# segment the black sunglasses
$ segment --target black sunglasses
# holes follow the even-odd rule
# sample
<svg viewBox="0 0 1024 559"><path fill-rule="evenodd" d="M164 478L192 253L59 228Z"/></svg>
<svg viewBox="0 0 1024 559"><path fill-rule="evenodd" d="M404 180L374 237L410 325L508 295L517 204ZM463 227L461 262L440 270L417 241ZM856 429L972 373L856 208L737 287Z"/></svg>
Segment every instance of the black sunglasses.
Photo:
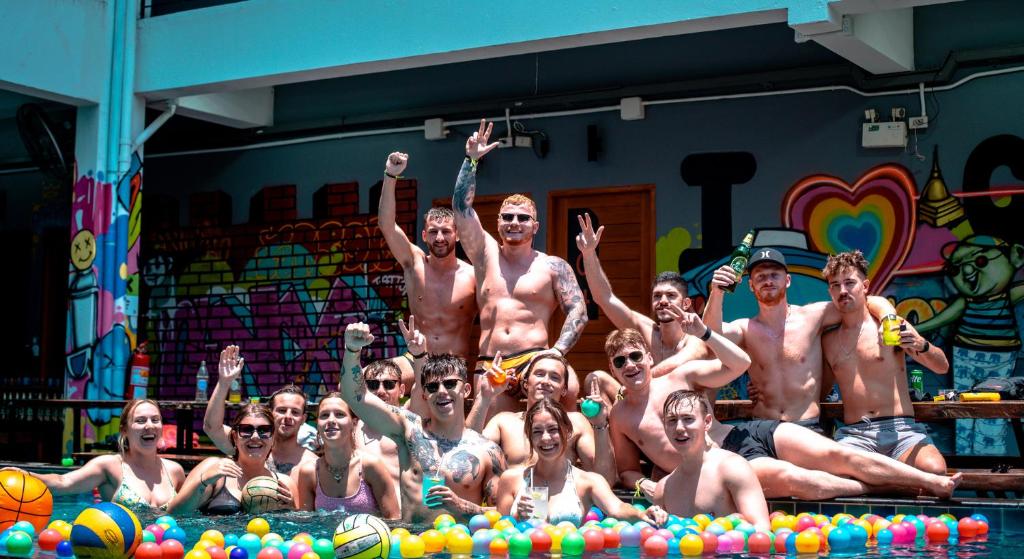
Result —
<svg viewBox="0 0 1024 559"><path fill-rule="evenodd" d="M644 353L640 351L633 351L628 354L628 358L634 363L640 363L644 357ZM627 357L625 356L617 356L612 359L612 363L615 368L621 368L625 365Z"/></svg>
<svg viewBox="0 0 1024 559"><path fill-rule="evenodd" d="M236 431L241 438L247 439L252 438L253 434L257 434L260 439L269 439L273 433L273 426L269 425L262 425L256 426L248 424L242 424L244 425L239 425Z"/></svg>
<svg viewBox="0 0 1024 559"><path fill-rule="evenodd" d="M964 265L969 264L973 265L978 270L984 269L993 258L1006 255L1007 254L998 247L994 247L1000 252L991 258L984 253L978 254L972 259L956 263L948 262L944 265L944 270L947 275L952 276L959 275Z"/></svg>
<svg viewBox="0 0 1024 559"><path fill-rule="evenodd" d="M398 384L398 381L393 379L385 380L379 380L373 379L371 380L366 380L365 383L368 389L372 391L376 391L383 384L384 388L389 391L395 389Z"/></svg>
<svg viewBox="0 0 1024 559"><path fill-rule="evenodd" d="M527 223L531 221L533 217L527 214L500 213L501 220L507 223L510 223L514 221L518 221L520 223Z"/></svg>
<svg viewBox="0 0 1024 559"><path fill-rule="evenodd" d="M427 393L432 394L438 392L442 383L446 390L454 390L462 380L453 378L438 382L439 381L428 382L424 384L424 388Z"/></svg>

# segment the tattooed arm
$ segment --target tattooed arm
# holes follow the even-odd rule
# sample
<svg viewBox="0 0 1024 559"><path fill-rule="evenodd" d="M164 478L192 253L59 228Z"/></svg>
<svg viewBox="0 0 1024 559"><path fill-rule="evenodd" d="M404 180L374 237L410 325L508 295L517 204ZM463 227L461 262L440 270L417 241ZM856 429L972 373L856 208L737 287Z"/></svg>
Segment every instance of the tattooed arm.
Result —
<svg viewBox="0 0 1024 559"><path fill-rule="evenodd" d="M471 262L475 264L482 262L485 249L488 243L495 243L494 239L483 229L478 216L472 206L476 187L476 172L478 160L499 144L487 144L493 125L481 120L480 127L466 142L466 158L463 162L456 182L452 199L452 204L461 244Z"/></svg>
<svg viewBox="0 0 1024 559"><path fill-rule="evenodd" d="M569 352L579 339L588 321L586 304L574 273L568 263L563 259L553 256L548 256L548 263L553 273L553 287L562 309L566 316L558 339L552 347L564 355Z"/></svg>
<svg viewBox="0 0 1024 559"><path fill-rule="evenodd" d="M488 440L487 451L490 467L485 474L483 489L484 502L492 506L496 506L498 497L497 490L500 479L507 467L506 457L500 447L492 442Z"/></svg>
<svg viewBox="0 0 1024 559"><path fill-rule="evenodd" d="M344 337L344 355L339 376L339 388L345 401L356 415L367 425L372 425L375 431L397 440L405 433L405 414L398 408L388 405L374 394L367 391L360 364L360 358L363 347L373 342L374 338L365 323L354 323L347 326Z"/></svg>

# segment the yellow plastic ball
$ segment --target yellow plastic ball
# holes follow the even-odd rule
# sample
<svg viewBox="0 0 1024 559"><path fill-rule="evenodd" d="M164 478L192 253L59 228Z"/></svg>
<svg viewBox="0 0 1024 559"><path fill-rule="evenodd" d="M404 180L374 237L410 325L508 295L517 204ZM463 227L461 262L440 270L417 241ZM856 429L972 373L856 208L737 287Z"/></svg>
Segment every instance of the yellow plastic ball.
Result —
<svg viewBox="0 0 1024 559"><path fill-rule="evenodd" d="M825 524L821 527L821 531L827 543L828 534L829 536L830 532L836 528L834 525L830 524Z"/></svg>
<svg viewBox="0 0 1024 559"><path fill-rule="evenodd" d="M184 559L211 559L210 555L207 551L199 549L194 549L185 554Z"/></svg>
<svg viewBox="0 0 1024 559"><path fill-rule="evenodd" d="M806 531L798 534L796 538L795 546L798 552L799 553L804 554L817 553L820 546L820 540L817 534Z"/></svg>
<svg viewBox="0 0 1024 559"><path fill-rule="evenodd" d="M292 539L293 541L303 543L311 547L315 540L309 533L303 532L295 535Z"/></svg>
<svg viewBox="0 0 1024 559"><path fill-rule="evenodd" d="M423 542L426 553L437 553L442 551L446 543L446 536L437 530L428 530L419 535Z"/></svg>
<svg viewBox="0 0 1024 559"><path fill-rule="evenodd" d="M771 519L771 528L773 532L777 532L781 528L785 527L786 520L784 515L780 515Z"/></svg>
<svg viewBox="0 0 1024 559"><path fill-rule="evenodd" d="M566 532L563 528L556 526L552 530L548 532L551 538L552 543L550 548L552 552L556 552L561 550L561 544Z"/></svg>
<svg viewBox="0 0 1024 559"><path fill-rule="evenodd" d="M205 539L201 539L194 545L193 549L201 550L205 550L210 547L220 547L214 541Z"/></svg>
<svg viewBox="0 0 1024 559"><path fill-rule="evenodd" d="M473 541L471 537L461 530L452 530L448 535L446 545L448 552L454 555L465 555L472 553Z"/></svg>
<svg viewBox="0 0 1024 559"><path fill-rule="evenodd" d="M871 524L865 520L858 519L854 521L853 520L853 524L859 526L865 530L865 533L870 535L873 534L873 528Z"/></svg>
<svg viewBox="0 0 1024 559"><path fill-rule="evenodd" d="M711 523L711 519L708 515L704 514L698 514L691 519L697 523L702 531Z"/></svg>
<svg viewBox="0 0 1024 559"><path fill-rule="evenodd" d="M889 521L881 517L872 524L872 531L871 533L872 537L877 537L877 534L882 530L889 527L891 524Z"/></svg>
<svg viewBox="0 0 1024 559"><path fill-rule="evenodd" d="M723 527L726 531L731 530L735 527L729 518L723 517L714 519L713 523L717 524Z"/></svg>
<svg viewBox="0 0 1024 559"><path fill-rule="evenodd" d="M399 537L399 541L410 535L410 532L405 528L400 527L396 527L391 530L391 535Z"/></svg>
<svg viewBox="0 0 1024 559"><path fill-rule="evenodd" d="M814 515L815 524L818 525L826 524L830 523L830 518L827 516L822 514Z"/></svg>
<svg viewBox="0 0 1024 559"><path fill-rule="evenodd" d="M902 514L898 514L893 517L892 522L893 524L897 524L901 522L905 519L906 515Z"/></svg>
<svg viewBox="0 0 1024 559"><path fill-rule="evenodd" d="M224 537L223 533L217 530L212 529L206 531L201 535L200 540L207 540L215 543L219 547L224 547Z"/></svg>
<svg viewBox="0 0 1024 559"><path fill-rule="evenodd" d="M61 534L62 538L66 540L70 540L70 536L73 525L63 520L55 520L49 524L48 528L56 531Z"/></svg>
<svg viewBox="0 0 1024 559"><path fill-rule="evenodd" d="M493 524L493 529L500 531L503 531L509 528L513 528L514 524L510 521L506 519L502 519Z"/></svg>
<svg viewBox="0 0 1024 559"><path fill-rule="evenodd" d="M319 559L319 555L312 551L310 551L305 553L299 558L302 559Z"/></svg>
<svg viewBox="0 0 1024 559"><path fill-rule="evenodd" d="M272 541L284 541L282 536L272 532L265 534L261 539L261 544L265 547Z"/></svg>
<svg viewBox="0 0 1024 559"><path fill-rule="evenodd" d="M572 522L567 520L560 522L556 525L559 528L563 529L564 533L566 534L577 531L577 526Z"/></svg>
<svg viewBox="0 0 1024 559"><path fill-rule="evenodd" d="M679 551L683 556L694 557L702 555L704 550L704 543L702 539L695 534L686 534L680 539L679 546Z"/></svg>
<svg viewBox="0 0 1024 559"><path fill-rule="evenodd" d="M484 517L486 518L493 528L497 522L501 519L501 514L496 510L491 509L484 512Z"/></svg>
<svg viewBox="0 0 1024 559"><path fill-rule="evenodd" d="M418 559L424 556L425 550L425 543L422 538L414 534L410 534L402 539L400 546L401 554L404 559Z"/></svg>
<svg viewBox="0 0 1024 559"><path fill-rule="evenodd" d="M434 519L434 524L435 530L439 526L443 524L453 525L456 524L456 520L452 515L448 514L441 514Z"/></svg>
<svg viewBox="0 0 1024 559"><path fill-rule="evenodd" d="M270 532L270 526L268 521L260 517L257 517L250 520L247 525L247 532L252 533L262 538L263 537Z"/></svg>

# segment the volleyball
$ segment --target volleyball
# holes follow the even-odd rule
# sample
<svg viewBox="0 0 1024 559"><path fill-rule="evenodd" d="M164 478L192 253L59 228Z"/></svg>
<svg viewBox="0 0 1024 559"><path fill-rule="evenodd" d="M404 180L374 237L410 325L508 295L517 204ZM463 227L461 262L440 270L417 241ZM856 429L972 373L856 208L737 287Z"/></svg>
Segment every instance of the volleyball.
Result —
<svg viewBox="0 0 1024 559"><path fill-rule="evenodd" d="M131 557L142 540L142 527L136 515L124 506L109 502L104 502L85 508L74 521L70 538L75 557L79 559L119 559Z"/></svg>
<svg viewBox="0 0 1024 559"><path fill-rule="evenodd" d="M18 471L5 471L0 473L0 504L0 531L7 529L19 521L27 521L33 525L37 534L45 529L50 519L53 509L53 497L47 486L39 479L34 476Z"/></svg>
<svg viewBox="0 0 1024 559"><path fill-rule="evenodd" d="M246 513L253 514L258 514L269 511L277 510L281 508L278 498L278 482L275 478L268 476L258 476L251 479L246 483L241 492L241 502L242 508Z"/></svg>
<svg viewBox="0 0 1024 559"><path fill-rule="evenodd" d="M390 537L389 530L385 522L374 516L367 514L358 514L345 517L337 527L333 539L336 559L388 559L390 550Z"/></svg>

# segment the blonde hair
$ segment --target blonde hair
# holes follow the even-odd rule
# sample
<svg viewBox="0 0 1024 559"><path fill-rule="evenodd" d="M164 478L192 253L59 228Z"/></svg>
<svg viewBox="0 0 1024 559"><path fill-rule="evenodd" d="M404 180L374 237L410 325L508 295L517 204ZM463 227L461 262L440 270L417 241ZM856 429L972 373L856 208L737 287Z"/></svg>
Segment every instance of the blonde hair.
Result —
<svg viewBox="0 0 1024 559"><path fill-rule="evenodd" d="M606 337L605 346L606 355L610 359L625 347L632 346L643 349L648 352L650 351L648 344L641 333L637 330L630 328L625 328L618 330L614 330Z"/></svg>
<svg viewBox="0 0 1024 559"><path fill-rule="evenodd" d="M530 210L535 220L537 216L537 209L534 201L530 198L522 194L514 194L505 198L502 202L501 207L508 205L518 205L527 206Z"/></svg>
<svg viewBox="0 0 1024 559"><path fill-rule="evenodd" d="M127 402L121 412L117 443L119 453L123 458L130 449L127 437L128 424L130 424L135 410L139 406L143 404L150 404L157 408L158 412L161 411L160 405L155 401L151 399L134 399Z"/></svg>

